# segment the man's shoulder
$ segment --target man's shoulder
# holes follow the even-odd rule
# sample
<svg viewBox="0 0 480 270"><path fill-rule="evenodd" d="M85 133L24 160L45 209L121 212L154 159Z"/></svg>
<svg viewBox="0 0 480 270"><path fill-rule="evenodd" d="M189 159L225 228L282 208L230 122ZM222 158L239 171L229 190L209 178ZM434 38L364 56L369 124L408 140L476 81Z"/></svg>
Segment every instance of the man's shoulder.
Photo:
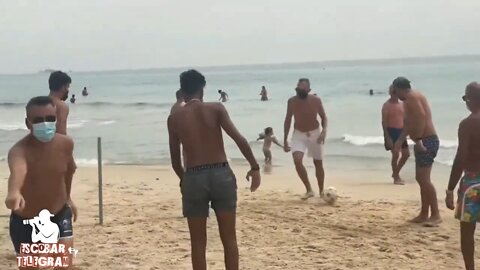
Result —
<svg viewBox="0 0 480 270"><path fill-rule="evenodd" d="M320 102L322 101L320 97L317 95L310 95L312 94L308 95L308 98L313 101L316 102Z"/></svg>
<svg viewBox="0 0 480 270"><path fill-rule="evenodd" d="M223 111L227 110L226 109L223 103L219 102L204 102L203 105L206 108L210 110L213 110L218 112Z"/></svg>
<svg viewBox="0 0 480 270"><path fill-rule="evenodd" d="M54 103L58 110L59 109L64 110L68 110L69 107L68 106L64 101L58 100L53 100Z"/></svg>
<svg viewBox="0 0 480 270"><path fill-rule="evenodd" d="M16 156L24 154L26 149L26 137L23 138L15 143L10 149L8 153L10 157L11 156Z"/></svg>
<svg viewBox="0 0 480 270"><path fill-rule="evenodd" d="M63 144L67 145L67 146L75 144L72 138L70 136L58 133L56 133L54 139L55 140L60 143Z"/></svg>

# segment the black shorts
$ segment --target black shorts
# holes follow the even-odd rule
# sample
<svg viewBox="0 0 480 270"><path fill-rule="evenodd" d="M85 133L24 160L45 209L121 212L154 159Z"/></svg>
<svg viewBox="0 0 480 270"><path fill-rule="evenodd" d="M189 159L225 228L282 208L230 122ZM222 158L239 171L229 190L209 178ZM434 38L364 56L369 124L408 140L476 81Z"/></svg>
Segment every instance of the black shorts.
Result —
<svg viewBox="0 0 480 270"><path fill-rule="evenodd" d="M404 129L394 128L389 128L391 127L387 128L388 134L392 140L393 143L395 144L398 140L399 139L401 134L403 130ZM407 140L404 140L402 144L402 149L408 148L408 145ZM385 147L387 151L393 150L391 149L387 149L387 147Z"/></svg>
<svg viewBox="0 0 480 270"><path fill-rule="evenodd" d="M422 139L423 144L427 150L426 152L419 152L415 151L416 166L419 167L430 167L432 166L437 155L439 149L440 143L439 139L437 135L433 135Z"/></svg>
<svg viewBox="0 0 480 270"><path fill-rule="evenodd" d="M227 163L221 163L217 164L212 164L191 168L187 168L181 186L183 210L184 216L188 218L193 217L208 217L209 213L209 203L215 211L235 211L237 204L237 186L235 176Z"/></svg>
<svg viewBox="0 0 480 270"><path fill-rule="evenodd" d="M20 248L21 244L31 244L32 242L31 236L32 232L32 227L29 225L24 225L23 221L27 220L12 212L10 217L10 221L9 228L11 240L14 246L16 253L20 255ZM59 228L60 232L60 239L73 237L72 216L72 212L71 208L67 204L60 211L51 218L51 221L57 224Z"/></svg>

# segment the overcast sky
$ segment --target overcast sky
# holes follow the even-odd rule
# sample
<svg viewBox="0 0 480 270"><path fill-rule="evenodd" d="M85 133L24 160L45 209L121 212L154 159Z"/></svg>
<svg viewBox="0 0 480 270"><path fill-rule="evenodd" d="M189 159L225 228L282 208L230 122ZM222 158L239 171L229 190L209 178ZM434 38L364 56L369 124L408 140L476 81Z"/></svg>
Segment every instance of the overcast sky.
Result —
<svg viewBox="0 0 480 270"><path fill-rule="evenodd" d="M71 70L96 70L165 67L203 66L241 64L297 62L348 59L393 58L401 57L468 54L480 54L480 1L476 0L276 0L108 0L0 0L0 73L36 72L48 68Z"/></svg>

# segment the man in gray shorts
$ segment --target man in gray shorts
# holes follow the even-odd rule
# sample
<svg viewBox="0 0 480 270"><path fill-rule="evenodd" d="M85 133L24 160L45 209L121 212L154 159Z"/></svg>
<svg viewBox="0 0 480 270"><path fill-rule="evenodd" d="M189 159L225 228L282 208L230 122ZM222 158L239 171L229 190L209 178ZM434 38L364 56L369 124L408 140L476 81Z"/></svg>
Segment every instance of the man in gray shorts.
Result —
<svg viewBox="0 0 480 270"><path fill-rule="evenodd" d="M260 180L259 166L246 139L240 134L231 120L224 106L220 103L209 103L203 102L203 91L206 84L205 77L196 70L187 70L180 75L181 90L186 103L170 115L168 119L169 142L172 166L180 181L182 195L183 213L187 218L190 232L192 253L191 251L193 270L206 270L206 223L209 212L209 202L215 211L219 227L220 235L224 248L226 270L239 270L239 260L235 226L236 220L237 185L235 177L227 162L222 135L222 129L234 140L252 168L247 174L247 180L251 179L251 192L255 191L260 185ZM185 171L181 163L180 143L183 147L185 158Z"/></svg>

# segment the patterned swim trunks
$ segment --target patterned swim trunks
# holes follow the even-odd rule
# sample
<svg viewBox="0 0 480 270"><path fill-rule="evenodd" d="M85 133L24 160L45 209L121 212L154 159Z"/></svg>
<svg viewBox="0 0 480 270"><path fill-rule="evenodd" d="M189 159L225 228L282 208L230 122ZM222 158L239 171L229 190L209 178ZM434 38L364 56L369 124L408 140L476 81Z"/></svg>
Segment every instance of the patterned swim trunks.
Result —
<svg viewBox="0 0 480 270"><path fill-rule="evenodd" d="M435 157L436 157L438 152L440 143L437 135L431 135L433 136L426 137L422 139L423 144L427 150L426 152L419 152L415 151L416 166L421 167L430 167L433 165Z"/></svg>
<svg viewBox="0 0 480 270"><path fill-rule="evenodd" d="M480 221L480 173L469 173L467 171L461 181L460 186L458 190L458 199L455 216L458 219L462 222L466 222L473 223Z"/></svg>

